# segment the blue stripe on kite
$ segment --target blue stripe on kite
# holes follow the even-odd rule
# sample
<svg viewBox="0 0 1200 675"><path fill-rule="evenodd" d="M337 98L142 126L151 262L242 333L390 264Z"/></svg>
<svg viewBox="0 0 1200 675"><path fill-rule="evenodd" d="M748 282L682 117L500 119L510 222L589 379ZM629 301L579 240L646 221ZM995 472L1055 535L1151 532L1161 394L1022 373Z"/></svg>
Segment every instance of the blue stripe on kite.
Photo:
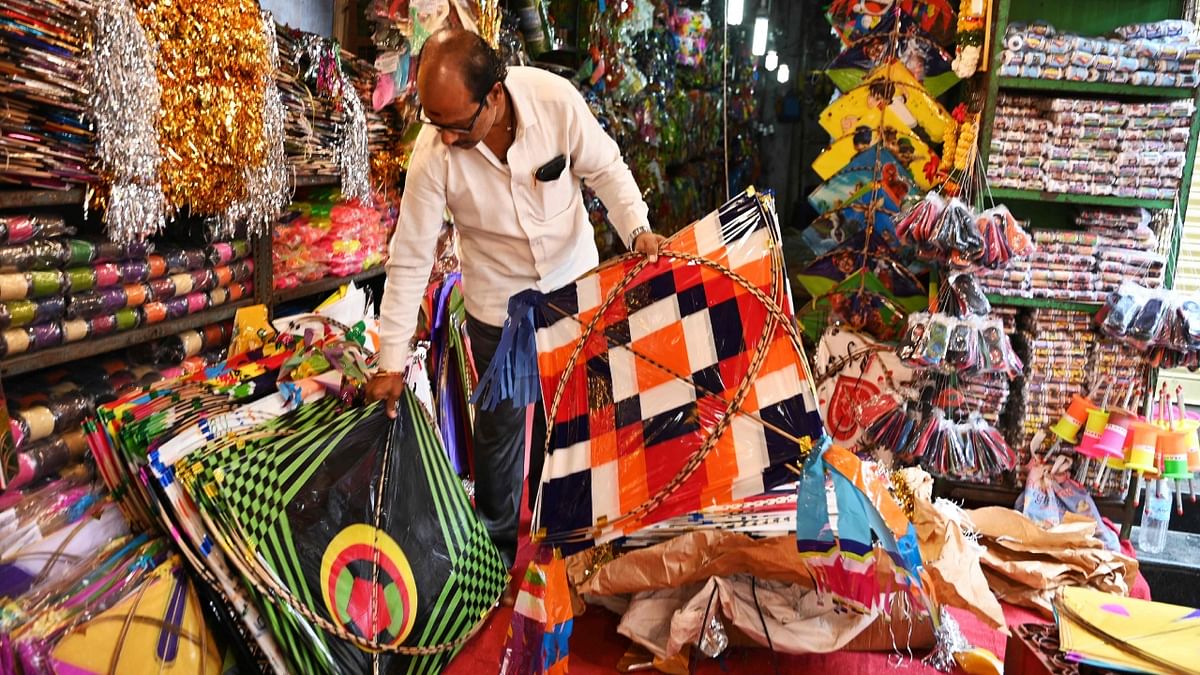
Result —
<svg viewBox="0 0 1200 675"><path fill-rule="evenodd" d="M840 548L843 552L864 557L874 549L873 543L867 542L862 542L849 539L839 539Z"/></svg>
<svg viewBox="0 0 1200 675"><path fill-rule="evenodd" d="M797 550L801 553L830 553L837 549L837 543L832 541L810 540L797 540Z"/></svg>

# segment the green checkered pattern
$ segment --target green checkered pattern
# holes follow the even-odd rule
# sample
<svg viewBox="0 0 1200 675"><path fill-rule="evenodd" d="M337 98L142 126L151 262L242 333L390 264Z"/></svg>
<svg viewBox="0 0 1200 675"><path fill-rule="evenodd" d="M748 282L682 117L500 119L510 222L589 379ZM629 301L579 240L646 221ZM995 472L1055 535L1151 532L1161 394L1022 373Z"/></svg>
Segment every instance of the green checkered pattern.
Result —
<svg viewBox="0 0 1200 675"><path fill-rule="evenodd" d="M280 434L277 438L247 443L203 456L195 466L197 484L215 487L213 491L193 490L206 510L252 545L283 585L314 611L327 615L323 600L311 594L312 585L304 575L286 513L287 507L346 436L378 410L374 407L339 410L335 401L328 400L305 406L266 425ZM471 507L428 416L413 394L404 392L401 417L417 448L452 567L440 593L428 596L432 611L420 634L408 637L408 646L430 646L451 642L463 635L487 614L507 585L507 573L499 555ZM283 611L260 597L258 602L282 649L288 654L297 673L310 674L335 672L348 661L374 657L388 662L388 673L440 673L456 652L450 651L428 657L369 656L313 627L292 612ZM388 514L400 520L403 514Z"/></svg>
<svg viewBox="0 0 1200 675"><path fill-rule="evenodd" d="M475 515L439 441L414 395L407 395L403 403L414 422L412 430L417 436L423 465L449 551L451 574L435 603L435 609L420 636L410 643L415 646L430 646L453 641L468 631L485 616L505 589L508 575L499 554L482 524ZM409 659L408 668L392 670L413 675L432 675L441 671L457 651L448 650L439 655ZM447 526L449 524L468 524L465 529Z"/></svg>

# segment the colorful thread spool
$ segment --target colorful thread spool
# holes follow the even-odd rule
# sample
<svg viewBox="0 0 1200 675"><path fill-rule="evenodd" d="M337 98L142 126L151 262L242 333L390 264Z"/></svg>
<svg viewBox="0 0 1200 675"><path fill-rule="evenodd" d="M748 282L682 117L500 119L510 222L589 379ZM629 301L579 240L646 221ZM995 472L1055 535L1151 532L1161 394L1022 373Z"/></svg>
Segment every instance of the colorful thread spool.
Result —
<svg viewBox="0 0 1200 675"><path fill-rule="evenodd" d="M1194 473L1200 470L1200 434L1200 420L1189 419L1183 420L1180 424L1179 429L1189 434L1189 444L1187 457L1189 473Z"/></svg>
<svg viewBox="0 0 1200 675"><path fill-rule="evenodd" d="M1075 394L1071 402L1057 423L1050 428L1052 432L1065 442L1071 444L1075 444L1079 432L1086 420L1088 410L1095 407L1090 401L1082 396Z"/></svg>
<svg viewBox="0 0 1200 675"><path fill-rule="evenodd" d="M1129 426L1137 419L1135 415L1120 409L1114 409L1111 413L1104 429L1095 445L1095 449L1110 460L1118 460L1122 465L1125 457L1125 443L1129 434Z"/></svg>
<svg viewBox="0 0 1200 675"><path fill-rule="evenodd" d="M1151 423L1139 421L1133 425L1130 431L1130 448L1126 463L1126 468L1145 473L1157 473L1156 462L1155 464L1157 443L1160 430L1157 426Z"/></svg>
<svg viewBox="0 0 1200 675"><path fill-rule="evenodd" d="M1187 454L1191 443L1188 438L1191 434L1183 430L1160 431L1157 441L1157 453L1162 457L1162 477L1167 479L1184 480L1192 478L1192 474L1188 471Z"/></svg>
<svg viewBox="0 0 1200 675"><path fill-rule="evenodd" d="M1107 455L1096 447L1107 425L1110 417L1110 412L1097 408L1092 408L1088 410L1083 436L1075 451L1081 455L1091 458L1101 458Z"/></svg>

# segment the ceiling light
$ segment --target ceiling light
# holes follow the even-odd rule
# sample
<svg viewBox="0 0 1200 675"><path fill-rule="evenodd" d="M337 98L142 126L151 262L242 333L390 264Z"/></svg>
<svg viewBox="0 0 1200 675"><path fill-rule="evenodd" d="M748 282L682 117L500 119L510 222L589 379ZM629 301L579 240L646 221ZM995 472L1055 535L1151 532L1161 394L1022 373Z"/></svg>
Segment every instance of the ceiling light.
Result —
<svg viewBox="0 0 1200 675"><path fill-rule="evenodd" d="M768 33L768 18L765 16L758 16L755 21L752 43L752 54L755 56L763 56L766 52Z"/></svg>
<svg viewBox="0 0 1200 675"><path fill-rule="evenodd" d="M744 0L726 0L726 20L727 24L732 26L741 25L743 21L744 11Z"/></svg>

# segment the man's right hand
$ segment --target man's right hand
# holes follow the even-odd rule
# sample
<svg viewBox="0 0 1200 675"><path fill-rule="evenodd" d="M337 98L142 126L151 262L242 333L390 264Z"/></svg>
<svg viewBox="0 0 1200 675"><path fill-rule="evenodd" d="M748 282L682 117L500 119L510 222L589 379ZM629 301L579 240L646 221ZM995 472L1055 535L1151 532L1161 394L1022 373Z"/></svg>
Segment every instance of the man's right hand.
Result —
<svg viewBox="0 0 1200 675"><path fill-rule="evenodd" d="M387 415L394 419L397 415L397 407L398 401L406 385L402 373L381 373L373 376L367 384L365 390L367 402L384 401Z"/></svg>

